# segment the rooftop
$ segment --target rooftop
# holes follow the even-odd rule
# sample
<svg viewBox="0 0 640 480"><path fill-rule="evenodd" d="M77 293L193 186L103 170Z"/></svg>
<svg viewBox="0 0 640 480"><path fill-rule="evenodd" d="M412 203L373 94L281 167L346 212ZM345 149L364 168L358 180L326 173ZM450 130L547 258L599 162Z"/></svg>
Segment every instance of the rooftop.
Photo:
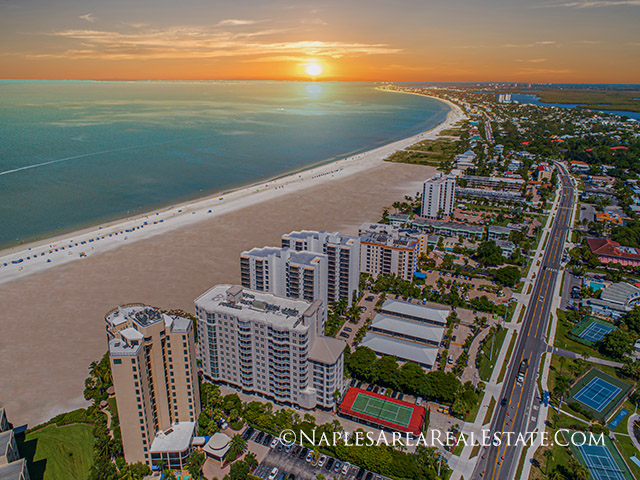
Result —
<svg viewBox="0 0 640 480"><path fill-rule="evenodd" d="M0 456L4 455L8 452L8 448L10 444L13 437L13 432L14 431L10 430L0 434Z"/></svg>
<svg viewBox="0 0 640 480"><path fill-rule="evenodd" d="M217 432L212 436L206 444L204 448L205 453L222 459L229 449L231 440L229 436L221 432Z"/></svg>
<svg viewBox="0 0 640 480"><path fill-rule="evenodd" d="M384 233L366 233L361 236L361 242L365 243L381 245L404 249L412 249L417 245L418 241L417 239L404 235L399 235L397 236Z"/></svg>
<svg viewBox="0 0 640 480"><path fill-rule="evenodd" d="M635 260L640 260L640 252L636 248L621 246L619 243L609 239L603 238L592 238L586 240L592 252L601 255L611 256Z"/></svg>
<svg viewBox="0 0 640 480"><path fill-rule="evenodd" d="M450 311L446 309L441 309L419 304L402 301L394 299L387 299L380 310L383 314L391 315L398 314L402 316L408 316L433 321L445 325Z"/></svg>
<svg viewBox="0 0 640 480"><path fill-rule="evenodd" d="M289 328L297 328L303 330L309 327L298 321L307 311L315 308L323 302L310 303L303 300L298 300L277 296L273 294L243 288L241 298L237 303L228 302L227 292L232 285L222 284L213 287L195 300L196 306L205 310L223 312L236 316L241 312L244 319L269 323Z"/></svg>
<svg viewBox="0 0 640 480"><path fill-rule="evenodd" d="M242 256L251 256L261 258L267 258L272 256L283 257L287 257L290 262L302 265L311 265L317 263L320 258L324 257L324 254L316 253L305 251L298 251L285 247L264 247L260 248L254 248L249 251L242 252Z"/></svg>
<svg viewBox="0 0 640 480"><path fill-rule="evenodd" d="M437 347L424 346L413 342L402 340L371 332L368 332L361 343L361 345L365 346L377 353L396 357L425 365L435 365L438 351Z"/></svg>
<svg viewBox="0 0 640 480"><path fill-rule="evenodd" d="M20 480L24 477L22 475L26 468L26 462L23 458L16 461L2 466L0 466L0 480Z"/></svg>
<svg viewBox="0 0 640 480"><path fill-rule="evenodd" d="M308 359L316 362L330 365L335 364L338 359L343 352L346 346L344 341L330 337L320 336L315 339L308 354Z"/></svg>
<svg viewBox="0 0 640 480"><path fill-rule="evenodd" d="M431 325L381 314L377 314L373 320L371 328L376 328L391 332L397 333L403 335L407 335L423 339L427 341L439 343L444 335L444 327Z"/></svg>
<svg viewBox="0 0 640 480"><path fill-rule="evenodd" d="M640 296L640 289L633 285L624 282L620 282L611 285L603 289L601 295L600 299L609 302L624 305L636 297Z"/></svg>
<svg viewBox="0 0 640 480"><path fill-rule="evenodd" d="M150 449L151 453L166 452L182 452L189 448L194 434L195 422L177 422L168 429L163 432L158 432L153 441Z"/></svg>
<svg viewBox="0 0 640 480"><path fill-rule="evenodd" d="M484 230L484 225L479 225L467 224L459 222L451 222L436 220L429 219L421 217L417 217L413 220L412 224L417 225L428 226L432 226L436 228L444 228L454 230L460 230L476 232L482 233Z"/></svg>

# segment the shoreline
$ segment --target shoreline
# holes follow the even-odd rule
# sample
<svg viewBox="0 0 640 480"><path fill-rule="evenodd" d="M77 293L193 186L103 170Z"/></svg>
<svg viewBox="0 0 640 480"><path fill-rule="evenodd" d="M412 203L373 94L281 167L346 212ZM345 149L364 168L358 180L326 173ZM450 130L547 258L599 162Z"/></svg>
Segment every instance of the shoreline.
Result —
<svg viewBox="0 0 640 480"><path fill-rule="evenodd" d="M425 131L354 155L325 163L321 162L275 176L269 179L226 191L216 192L203 197L88 227L71 232L0 250L0 285L14 280L80 259L178 229L278 197L288 193L302 191L310 186L326 183L335 178L349 176L362 172L383 161L391 154L419 141L436 138L440 131L445 130L466 117L460 107L450 101L432 96L415 94L428 97L446 104L450 109L444 121ZM377 87L382 91L397 93L411 93L384 89Z"/></svg>

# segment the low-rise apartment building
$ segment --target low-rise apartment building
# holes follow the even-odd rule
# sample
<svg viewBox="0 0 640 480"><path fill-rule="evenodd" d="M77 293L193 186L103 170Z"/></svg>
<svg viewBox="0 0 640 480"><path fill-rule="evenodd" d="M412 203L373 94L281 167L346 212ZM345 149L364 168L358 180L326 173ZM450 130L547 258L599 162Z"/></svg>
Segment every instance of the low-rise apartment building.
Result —
<svg viewBox="0 0 640 480"><path fill-rule="evenodd" d="M8 420L4 409L0 407L0 480L29 480L30 478L25 459L21 458L15 438L15 434Z"/></svg>
<svg viewBox="0 0 640 480"><path fill-rule="evenodd" d="M346 345L343 341L323 335L324 304L318 299L312 302L278 296L273 294L231 285L217 285L199 297L195 301L199 332L199 355L202 371L206 379L231 385L245 392L259 395L277 402L298 405L304 409L323 408L334 408L336 401L335 392L341 395L344 390L344 349Z"/></svg>

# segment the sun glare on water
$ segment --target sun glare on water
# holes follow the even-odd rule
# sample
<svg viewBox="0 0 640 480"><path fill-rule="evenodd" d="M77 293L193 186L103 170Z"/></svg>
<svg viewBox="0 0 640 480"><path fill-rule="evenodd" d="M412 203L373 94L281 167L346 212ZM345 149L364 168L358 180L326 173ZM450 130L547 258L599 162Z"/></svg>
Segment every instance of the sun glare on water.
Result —
<svg viewBox="0 0 640 480"><path fill-rule="evenodd" d="M315 77L321 74L322 74L323 70L322 66L320 64L313 62L315 63L310 63L306 65L305 70L305 72L309 75L313 77Z"/></svg>

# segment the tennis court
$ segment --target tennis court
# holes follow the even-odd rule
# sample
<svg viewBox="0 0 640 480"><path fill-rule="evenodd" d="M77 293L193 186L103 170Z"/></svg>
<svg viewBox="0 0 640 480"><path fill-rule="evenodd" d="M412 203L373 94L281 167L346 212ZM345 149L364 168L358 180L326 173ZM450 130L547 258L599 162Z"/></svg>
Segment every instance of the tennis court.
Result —
<svg viewBox="0 0 640 480"><path fill-rule="evenodd" d="M615 330L615 327L596 322L592 322L579 336L584 339L595 343L602 339L605 335Z"/></svg>
<svg viewBox="0 0 640 480"><path fill-rule="evenodd" d="M613 324L602 319L590 316L585 316L578 324L571 329L570 334L573 338L587 345L592 345L599 341L607 334L615 330L616 326Z"/></svg>
<svg viewBox="0 0 640 480"><path fill-rule="evenodd" d="M590 472L592 480L633 480L634 478L619 452L608 437L604 436L604 445L600 444L598 445L586 443L585 445L572 445L572 449L577 453L577 457Z"/></svg>
<svg viewBox="0 0 640 480"><path fill-rule="evenodd" d="M426 411L424 407L358 388L352 387L347 390L339 408L339 414L355 421L379 428L420 435L426 416Z"/></svg>
<svg viewBox="0 0 640 480"><path fill-rule="evenodd" d="M383 399L378 398L359 393L351 406L351 410L373 417L376 417L392 423L408 427L413 411L411 408L396 404Z"/></svg>
<svg viewBox="0 0 640 480"><path fill-rule="evenodd" d="M574 395L574 399L582 403L595 411L600 412L621 392L621 388L617 387L598 377L595 377L576 394Z"/></svg>
<svg viewBox="0 0 640 480"><path fill-rule="evenodd" d="M582 408L592 413L595 419L605 422L609 419L610 415L620 406L632 389L631 385L617 378L607 374L597 369L592 368L577 380L571 387L569 394L572 399L581 404Z"/></svg>

